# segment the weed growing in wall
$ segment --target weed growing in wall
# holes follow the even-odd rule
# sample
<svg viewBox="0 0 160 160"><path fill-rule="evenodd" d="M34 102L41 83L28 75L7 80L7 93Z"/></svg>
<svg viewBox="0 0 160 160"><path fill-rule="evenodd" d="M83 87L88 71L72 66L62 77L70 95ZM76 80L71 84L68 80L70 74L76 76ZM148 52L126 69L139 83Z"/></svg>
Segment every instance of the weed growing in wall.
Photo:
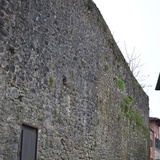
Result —
<svg viewBox="0 0 160 160"><path fill-rule="evenodd" d="M122 114L123 112L125 116L130 120L130 124L136 126L137 128L142 130L144 134L144 135L148 136L148 128L144 123L142 118L138 110L138 109L133 108L134 104L134 100L133 96L130 96L128 97L123 98L122 102L121 100L121 108ZM121 116L119 114L118 119L119 121Z"/></svg>
<svg viewBox="0 0 160 160"><path fill-rule="evenodd" d="M117 77L115 77L116 84L118 85L119 89L123 91L125 87L125 85L124 81L120 79Z"/></svg>
<svg viewBox="0 0 160 160"><path fill-rule="evenodd" d="M58 114L57 109L55 107L53 113L55 118L56 116L57 118Z"/></svg>
<svg viewBox="0 0 160 160"><path fill-rule="evenodd" d="M49 77L49 91L51 91L52 86L53 88L54 83L54 79L51 75L51 77Z"/></svg>
<svg viewBox="0 0 160 160"><path fill-rule="evenodd" d="M110 65L108 64L106 64L105 67L105 72L106 72L110 69Z"/></svg>

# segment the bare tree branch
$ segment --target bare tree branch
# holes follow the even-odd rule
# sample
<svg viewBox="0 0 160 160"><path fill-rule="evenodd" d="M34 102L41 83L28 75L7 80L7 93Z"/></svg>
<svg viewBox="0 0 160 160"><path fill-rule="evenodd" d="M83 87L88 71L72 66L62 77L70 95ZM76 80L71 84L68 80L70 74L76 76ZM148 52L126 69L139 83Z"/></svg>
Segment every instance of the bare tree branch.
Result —
<svg viewBox="0 0 160 160"><path fill-rule="evenodd" d="M144 84L144 82L148 76L143 75L141 74L142 68L144 64L141 64L141 57L140 59L141 55L140 54L136 55L135 52L135 48L134 46L132 53L130 53L132 54L128 53L126 45L126 43L124 41L125 56L127 62L129 67L130 67L131 72L132 72L135 77L139 82L142 87L142 88L151 87L151 85Z"/></svg>

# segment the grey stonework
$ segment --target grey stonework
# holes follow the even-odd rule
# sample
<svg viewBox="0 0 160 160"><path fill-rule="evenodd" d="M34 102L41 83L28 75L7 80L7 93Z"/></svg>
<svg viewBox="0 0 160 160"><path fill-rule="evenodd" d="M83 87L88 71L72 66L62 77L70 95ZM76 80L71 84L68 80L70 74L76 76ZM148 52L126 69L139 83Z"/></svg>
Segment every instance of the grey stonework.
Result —
<svg viewBox="0 0 160 160"><path fill-rule="evenodd" d="M156 149L155 150L155 160L160 160L160 151Z"/></svg>
<svg viewBox="0 0 160 160"><path fill-rule="evenodd" d="M88 160L145 160L149 159L149 141L145 130L148 126L149 113L148 98L133 76L129 68L113 38L99 11L91 0L0 0L0 128L0 160L18 160L20 155L21 133L21 125L24 123L38 128L38 137L37 160L77 160L81 159ZM129 112L126 107L130 107L132 113ZM128 103L126 98L130 98Z"/></svg>

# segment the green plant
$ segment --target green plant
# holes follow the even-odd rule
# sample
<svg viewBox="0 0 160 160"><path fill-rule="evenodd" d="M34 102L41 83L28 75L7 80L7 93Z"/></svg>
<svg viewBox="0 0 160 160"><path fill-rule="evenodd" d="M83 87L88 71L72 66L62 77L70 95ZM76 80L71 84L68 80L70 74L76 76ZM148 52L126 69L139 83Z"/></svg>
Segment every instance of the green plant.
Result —
<svg viewBox="0 0 160 160"><path fill-rule="evenodd" d="M149 131L148 127L144 124L142 117L141 117L139 112L136 108L134 111L134 119L137 127L141 130L142 130L145 136L148 136L149 132Z"/></svg>
<svg viewBox="0 0 160 160"><path fill-rule="evenodd" d="M93 4L92 0L88 0L88 10L92 11L91 10L93 9Z"/></svg>
<svg viewBox="0 0 160 160"><path fill-rule="evenodd" d="M145 135L147 136L149 132L148 129L148 128L144 123L142 118L138 110L138 109L133 108L134 104L134 100L133 96L127 96L129 97L125 97L121 102L121 110L124 114L130 121L130 124L134 126L134 127L136 126L137 128L142 130L144 134Z"/></svg>
<svg viewBox="0 0 160 160"><path fill-rule="evenodd" d="M57 118L58 113L56 108L55 107L53 113L55 118L56 116Z"/></svg>
<svg viewBox="0 0 160 160"><path fill-rule="evenodd" d="M53 88L54 83L54 79L51 75L49 78L49 91L51 91L52 86Z"/></svg>
<svg viewBox="0 0 160 160"><path fill-rule="evenodd" d="M118 86L120 90L124 90L125 86L125 85L124 81L120 79L117 77L115 79L116 83Z"/></svg>
<svg viewBox="0 0 160 160"><path fill-rule="evenodd" d="M130 115L132 112L132 107L134 104L134 98L131 96L127 96L129 97L125 97L121 102L121 109L125 114L126 116L130 118L132 116Z"/></svg>
<svg viewBox="0 0 160 160"><path fill-rule="evenodd" d="M105 72L106 72L110 69L110 65L108 64L106 64L105 67Z"/></svg>

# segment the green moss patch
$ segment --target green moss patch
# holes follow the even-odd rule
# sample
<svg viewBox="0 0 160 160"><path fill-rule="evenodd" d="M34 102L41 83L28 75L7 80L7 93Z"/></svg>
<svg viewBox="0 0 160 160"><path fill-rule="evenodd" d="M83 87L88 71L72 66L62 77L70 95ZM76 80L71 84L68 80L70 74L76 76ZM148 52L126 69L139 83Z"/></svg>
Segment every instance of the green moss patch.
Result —
<svg viewBox="0 0 160 160"><path fill-rule="evenodd" d="M54 79L51 75L49 78L49 91L51 91L52 86L53 88L54 83Z"/></svg>
<svg viewBox="0 0 160 160"><path fill-rule="evenodd" d="M122 114L123 112L125 116L130 120L130 124L135 126L139 129L143 131L144 135L148 136L148 128L144 123L142 118L139 112L139 110L134 108L134 100L133 96L129 96L124 98L123 99L121 102L121 108ZM118 116L118 120L119 122L119 118Z"/></svg>
<svg viewBox="0 0 160 160"><path fill-rule="evenodd" d="M117 77L115 77L116 84L118 85L119 89L123 91L125 87L125 85L124 81L120 79Z"/></svg>

